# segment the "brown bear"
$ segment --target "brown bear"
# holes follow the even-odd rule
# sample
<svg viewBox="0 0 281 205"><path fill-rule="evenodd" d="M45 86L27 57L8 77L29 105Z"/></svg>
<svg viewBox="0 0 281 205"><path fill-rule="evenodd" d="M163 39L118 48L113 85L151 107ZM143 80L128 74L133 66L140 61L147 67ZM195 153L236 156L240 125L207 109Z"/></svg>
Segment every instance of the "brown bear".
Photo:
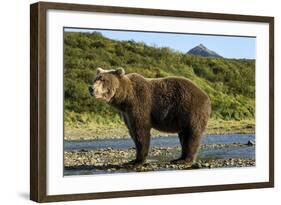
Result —
<svg viewBox="0 0 281 205"><path fill-rule="evenodd" d="M192 162L196 159L196 155L200 144L202 135L206 127L211 111L211 103L207 94L200 89L192 82L182 77L170 77L155 79L145 79L142 75L134 73L126 74L122 68L114 70L104 70L97 67L97 72L92 86L89 87L89 91L92 96L105 101L119 110L123 119L136 146L136 159L129 163L134 165L143 164L149 152L150 136L150 130L153 128L163 132L178 133L182 149L181 155L179 159L173 160L174 163L188 162Z"/></svg>

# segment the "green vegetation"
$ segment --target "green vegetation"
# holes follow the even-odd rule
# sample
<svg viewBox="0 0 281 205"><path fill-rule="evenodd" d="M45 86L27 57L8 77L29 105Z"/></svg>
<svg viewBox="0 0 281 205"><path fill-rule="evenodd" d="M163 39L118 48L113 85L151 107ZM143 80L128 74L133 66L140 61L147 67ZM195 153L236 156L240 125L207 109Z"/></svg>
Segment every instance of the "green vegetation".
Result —
<svg viewBox="0 0 281 205"><path fill-rule="evenodd" d="M75 124L68 124L65 130L64 137L67 140L82 140L107 139L112 139L129 138L129 134L127 128L123 122L118 123L98 124L93 121L88 123L83 123L79 122ZM255 123L254 119L246 120L230 120L210 119L208 125L205 135L214 134L231 134L235 133L242 134L255 133ZM156 130L152 129L151 134L153 137L158 136L162 136L160 137L174 135L176 134L163 133Z"/></svg>
<svg viewBox="0 0 281 205"><path fill-rule="evenodd" d="M150 78L172 76L182 76L191 80L208 93L212 102L212 120L217 122L230 121L249 121L253 122L255 117L255 60L214 58L207 58L189 55L175 51L169 48L159 48L133 41L118 41L107 38L96 32L90 33L64 32L64 87L65 93L64 98L65 120L66 126L72 127L84 125L88 125L92 123L103 125L113 126L122 124L121 120L116 110L104 103L97 101L88 95L88 87L91 83L97 67L101 67L107 69L119 67L123 67L127 73L136 72L146 77Z"/></svg>

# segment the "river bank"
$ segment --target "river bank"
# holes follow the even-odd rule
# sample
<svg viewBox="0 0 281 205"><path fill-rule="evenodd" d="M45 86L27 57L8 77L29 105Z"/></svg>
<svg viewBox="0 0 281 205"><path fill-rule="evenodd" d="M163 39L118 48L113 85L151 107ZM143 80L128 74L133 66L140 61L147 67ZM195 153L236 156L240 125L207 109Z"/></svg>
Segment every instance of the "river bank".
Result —
<svg viewBox="0 0 281 205"><path fill-rule="evenodd" d="M102 124L98 124L94 122L85 124L81 123L71 124L65 124L64 133L64 140L86 140L109 139L123 139L130 138L128 134L128 130L123 123L115 124L117 123ZM242 134L255 133L255 120L243 120L237 121L231 120L227 121L223 120L217 120L211 119L208 124L208 127L204 135L217 134ZM151 133L152 137L160 137L158 136L164 137L171 136L171 134L160 132L156 130L152 129Z"/></svg>
<svg viewBox="0 0 281 205"><path fill-rule="evenodd" d="M64 159L65 175L85 174L129 172L161 171L164 170L177 170L200 169L204 169L234 167L250 167L255 166L255 158L218 158L218 156L210 155L210 150L221 150L221 151L229 149L244 149L250 147L254 149L254 143L248 143L244 144L240 143L233 143L229 144L203 144L201 146L198 158L195 163L183 164L175 164L170 162L180 154L180 146L170 147L152 147L150 150L149 155L145 164L140 166L135 167L126 165L126 163L135 158L135 148L121 149L114 149L110 147L94 150L88 150L64 151Z"/></svg>

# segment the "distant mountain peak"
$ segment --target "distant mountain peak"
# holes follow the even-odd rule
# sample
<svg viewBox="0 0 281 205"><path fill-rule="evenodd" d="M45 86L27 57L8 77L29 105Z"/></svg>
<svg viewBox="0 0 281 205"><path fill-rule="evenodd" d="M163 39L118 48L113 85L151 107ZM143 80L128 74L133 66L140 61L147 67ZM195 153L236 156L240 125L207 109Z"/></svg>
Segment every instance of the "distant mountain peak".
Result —
<svg viewBox="0 0 281 205"><path fill-rule="evenodd" d="M202 44L201 43L197 46L199 47L207 49L206 48L206 47Z"/></svg>
<svg viewBox="0 0 281 205"><path fill-rule="evenodd" d="M199 45L191 49L187 52L187 54L192 55L200 56L205 57L211 57L222 58L222 56L221 56L214 51L211 50L206 47L202 44L199 44Z"/></svg>

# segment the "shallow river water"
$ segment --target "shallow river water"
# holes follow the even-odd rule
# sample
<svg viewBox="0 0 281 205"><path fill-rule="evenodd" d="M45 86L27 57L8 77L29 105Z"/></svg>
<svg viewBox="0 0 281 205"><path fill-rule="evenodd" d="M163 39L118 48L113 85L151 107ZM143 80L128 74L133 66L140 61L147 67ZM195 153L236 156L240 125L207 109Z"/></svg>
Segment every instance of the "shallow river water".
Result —
<svg viewBox="0 0 281 205"><path fill-rule="evenodd" d="M64 141L64 151L78 151L83 149L86 150L95 150L103 148L122 149L127 149L135 146L132 139L104 139L102 140L94 140ZM201 149L198 156L200 157L221 158L248 158L255 159L255 149L254 145L249 147L231 147L216 149ZM230 134L226 135L209 135L203 137L202 144L225 144L240 143L245 144L249 141L255 141L255 134ZM177 136L170 136L166 137L156 137L151 139L150 147L172 147L180 145L179 140Z"/></svg>

